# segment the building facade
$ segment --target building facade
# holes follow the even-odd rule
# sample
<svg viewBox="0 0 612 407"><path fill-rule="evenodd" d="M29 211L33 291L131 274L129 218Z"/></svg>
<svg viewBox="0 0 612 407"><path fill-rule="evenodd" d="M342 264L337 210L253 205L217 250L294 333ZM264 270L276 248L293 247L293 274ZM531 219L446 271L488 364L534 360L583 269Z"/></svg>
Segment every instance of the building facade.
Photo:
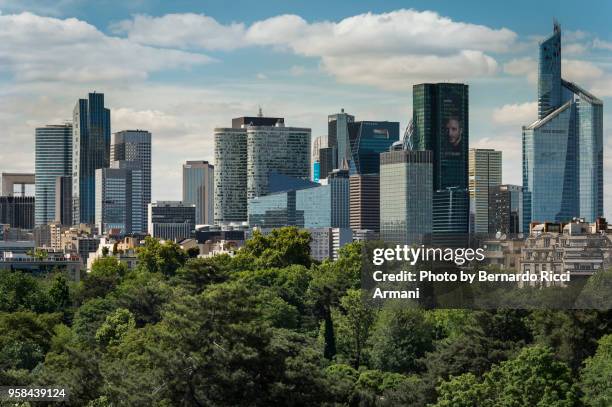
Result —
<svg viewBox="0 0 612 407"><path fill-rule="evenodd" d="M111 166L119 167L120 166L134 170L140 171L140 173L133 172L134 189L140 187L142 192L138 192L140 203L133 202L139 207L132 213L132 233L145 234L147 230L147 217L148 205L151 201L151 193L152 187L151 182L152 164L151 143L152 137L151 133L145 130L124 130L113 134L111 144ZM126 162L123 164L112 164L114 162Z"/></svg>
<svg viewBox="0 0 612 407"><path fill-rule="evenodd" d="M35 225L35 198L31 196L0 196L0 224L7 224L11 227L29 230L33 229Z"/></svg>
<svg viewBox="0 0 612 407"><path fill-rule="evenodd" d="M216 175L214 179L214 218L215 224L220 224L232 222L243 222L247 220L247 138L246 129L240 128L216 128L214 132L215 146L214 150Z"/></svg>
<svg viewBox="0 0 612 407"><path fill-rule="evenodd" d="M469 149L469 184L470 200L472 232L478 234L485 234L489 233L489 220L493 216L492 209L489 204L489 197L492 190L501 184L502 180L502 152L491 149Z"/></svg>
<svg viewBox="0 0 612 407"><path fill-rule="evenodd" d="M431 151L413 151L401 150L382 153L380 159L380 236L383 241L396 244L420 244L428 242L432 231L432 189L433 172L432 155Z"/></svg>
<svg viewBox="0 0 612 407"><path fill-rule="evenodd" d="M72 180L71 176L56 176L55 193L55 221L67 226L72 225Z"/></svg>
<svg viewBox="0 0 612 407"><path fill-rule="evenodd" d="M399 122L377 121L360 121L348 124L351 153L349 163L350 175L359 174L378 174L380 170L380 154L388 151L395 142L399 140ZM341 161L337 165L342 166Z"/></svg>
<svg viewBox="0 0 612 407"><path fill-rule="evenodd" d="M356 174L349 177L349 199L350 227L354 230L371 230L378 233L380 229L380 178L379 174Z"/></svg>
<svg viewBox="0 0 612 407"><path fill-rule="evenodd" d="M167 240L179 241L183 239L191 237L192 233L195 229L195 205L188 205L178 201L157 201L149 204L148 211L148 231L150 235L156 238Z"/></svg>
<svg viewBox="0 0 612 407"><path fill-rule="evenodd" d="M489 234L512 235L522 234L523 230L523 203L524 199L523 194L523 187L515 185L499 185L490 189L489 201L488 205L490 209L489 216L489 225L488 230Z"/></svg>
<svg viewBox="0 0 612 407"><path fill-rule="evenodd" d="M334 114L328 116L328 142L327 147L335 148L336 155L334 159L336 166L330 169L329 171L340 168L345 161L347 162L351 160L352 153L351 148L351 143L349 137L349 124L355 122L355 117L344 112L342 108L340 113Z"/></svg>
<svg viewBox="0 0 612 407"><path fill-rule="evenodd" d="M56 178L63 176L70 176L72 169L72 124L66 124L64 125L49 125L44 127L36 128L35 135L35 225L43 225L55 221L56 185Z"/></svg>
<svg viewBox="0 0 612 407"><path fill-rule="evenodd" d="M104 94L94 92L89 94L87 99L79 99L76 104L73 113L72 155L73 209L73 224L85 223L92 225L95 221L95 173L97 169L109 167L111 138L110 125L110 110L104 107Z"/></svg>
<svg viewBox="0 0 612 407"><path fill-rule="evenodd" d="M576 85L561 78L561 30L559 25L555 22L553 34L539 44L538 120L528 126L523 127L523 185L525 189L525 232L530 221L549 222L566 222L575 217L584 218L588 223L603 215L603 101Z"/></svg>
<svg viewBox="0 0 612 407"><path fill-rule="evenodd" d="M143 230L143 221L146 215L142 212L143 190L143 175L138 163L132 163L124 161L112 161L113 168L96 169L96 204L95 223L100 234L122 236L134 233L142 234ZM136 164L130 166L124 164Z"/></svg>
<svg viewBox="0 0 612 407"><path fill-rule="evenodd" d="M196 225L210 224L214 224L214 166L206 161L187 161L183 166L183 202L187 204L193 204L196 208Z"/></svg>

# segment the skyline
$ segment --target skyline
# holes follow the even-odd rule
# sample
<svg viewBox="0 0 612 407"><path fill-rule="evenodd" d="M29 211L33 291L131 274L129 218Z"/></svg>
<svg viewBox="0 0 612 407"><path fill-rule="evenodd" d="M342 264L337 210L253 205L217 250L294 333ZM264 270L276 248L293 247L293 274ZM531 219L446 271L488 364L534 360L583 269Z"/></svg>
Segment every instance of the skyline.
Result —
<svg viewBox="0 0 612 407"><path fill-rule="evenodd" d="M193 7L189 10L207 15L166 15L170 11L184 12L186 7L151 9L148 1L126 15L122 8L113 18L92 17L75 9L50 16L30 1L30 10L39 14L20 13L13 2L0 1L0 36L8 39L0 47L0 58L8 62L0 75L0 124L10 139L0 155L3 172L30 171L34 168L34 128L48 124L60 124L69 117L76 98L94 90L106 94L106 104L112 111L112 132L137 128L151 131L153 143L153 200L179 200L182 163L188 160L213 160L213 127L222 127L233 117L255 114L260 104L266 116L284 117L292 126L312 128L312 139L326 133L326 115L337 113L342 108L358 120L398 120L403 131L412 113L412 85L425 81L456 81L470 84L470 148L492 148L503 151L503 183L521 185L521 126L531 124L537 117L535 74L537 66L537 41L551 32L553 11L545 11L548 21L537 27L495 21L486 26L472 23L449 5L438 4L437 15L423 8L399 11L392 6L370 8L376 14L360 14L366 5L358 4L341 15L334 9L329 16L303 12L303 17L279 17L276 8L254 14L251 20L233 21L211 5L210 12ZM563 29L563 76L580 84L604 100L604 155L612 148L612 119L605 106L612 98L612 35L601 26L585 27L583 14L573 19L560 13L559 20ZM392 34L394 28L408 26L427 31L428 41L422 48L414 46L420 35L406 28ZM612 191L606 188L604 216L612 217ZM156 36L171 21L176 37ZM424 71L410 70L416 61L434 64ZM604 186L612 175L612 164L605 165ZM366 31L372 46L365 47L359 42ZM379 62L373 75L367 75L373 59ZM482 16L473 15L475 23L482 24ZM138 13L157 17L128 17ZM596 14L611 6L600 5ZM488 41L481 41L477 35L487 35ZM79 59L69 56L78 51Z"/></svg>

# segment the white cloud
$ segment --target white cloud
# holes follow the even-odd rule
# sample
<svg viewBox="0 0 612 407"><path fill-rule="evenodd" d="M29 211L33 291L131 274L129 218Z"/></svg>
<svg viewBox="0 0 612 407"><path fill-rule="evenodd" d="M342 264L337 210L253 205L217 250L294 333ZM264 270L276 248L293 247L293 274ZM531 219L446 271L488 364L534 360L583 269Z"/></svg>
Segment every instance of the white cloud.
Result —
<svg viewBox="0 0 612 407"><path fill-rule="evenodd" d="M612 42L607 41L596 38L593 42L593 47L597 49L610 50L612 50Z"/></svg>
<svg viewBox="0 0 612 407"><path fill-rule="evenodd" d="M415 82L442 80L467 80L495 74L497 70L497 62L489 53L507 52L516 45L517 34L505 28L495 29L480 25L457 22L430 11L402 10L380 14L368 13L349 17L337 22L323 21L309 23L298 15L282 15L255 22L247 28L242 24L235 23L224 25L205 15L185 14L173 14L161 17L138 16L114 25L115 30L126 34L128 39L150 45L208 49L232 49L249 45L268 46L292 52L300 56L320 58L322 69L342 82L372 85L387 89L410 88Z"/></svg>
<svg viewBox="0 0 612 407"><path fill-rule="evenodd" d="M504 64L503 68L504 72L510 75L515 75L520 76L525 75L531 84L537 84L537 69L538 67L537 62L535 59L528 57L522 58L514 59Z"/></svg>
<svg viewBox="0 0 612 407"><path fill-rule="evenodd" d="M514 126L519 129L523 125L527 125L533 122L537 117L537 102L524 102L526 103L508 104L494 110L492 115L492 119L494 123L503 125Z"/></svg>
<svg viewBox="0 0 612 407"><path fill-rule="evenodd" d="M587 61L582 60L564 59L562 62L562 75L564 79L578 83L578 84L592 81L600 78L604 75L604 71L592 63Z"/></svg>
<svg viewBox="0 0 612 407"><path fill-rule="evenodd" d="M126 33L129 40L139 43L167 47L190 48L199 48L209 50L232 50L244 46L245 25L241 23L234 23L227 25L221 24L211 17L201 14L185 13L187 14L169 14L159 17L155 17L144 15L136 15L130 20L124 20L110 26L115 33Z"/></svg>
<svg viewBox="0 0 612 407"><path fill-rule="evenodd" d="M7 70L19 81L56 81L99 82L123 80L145 79L152 72L171 69L186 68L211 62L212 59L204 55L176 50L160 49L142 45L125 39L107 36L88 23L74 18L64 19L37 16L28 12L18 14L0 16L0 70Z"/></svg>

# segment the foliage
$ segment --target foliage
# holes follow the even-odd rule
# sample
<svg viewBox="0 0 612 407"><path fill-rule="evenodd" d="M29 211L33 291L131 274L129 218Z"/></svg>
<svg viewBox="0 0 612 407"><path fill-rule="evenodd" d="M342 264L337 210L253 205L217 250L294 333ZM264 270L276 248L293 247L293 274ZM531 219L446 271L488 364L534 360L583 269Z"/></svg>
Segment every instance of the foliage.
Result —
<svg viewBox="0 0 612 407"><path fill-rule="evenodd" d="M583 401L586 406L599 407L612 406L612 333L600 338L598 347L595 355L585 360L583 368L581 372L581 389L584 394Z"/></svg>

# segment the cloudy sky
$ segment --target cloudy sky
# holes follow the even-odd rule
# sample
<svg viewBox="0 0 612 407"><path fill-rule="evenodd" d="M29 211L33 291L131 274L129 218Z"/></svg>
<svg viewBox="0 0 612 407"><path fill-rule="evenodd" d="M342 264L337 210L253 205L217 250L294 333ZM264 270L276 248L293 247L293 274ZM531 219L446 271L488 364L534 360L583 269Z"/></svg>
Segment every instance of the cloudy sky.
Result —
<svg viewBox="0 0 612 407"><path fill-rule="evenodd" d="M536 117L537 42L552 31L552 17L559 19L563 32L563 77L588 89L604 100L605 155L612 157L612 35L609 20L612 2L590 2L588 7L575 2L545 1L514 1L508 4L468 1L286 1L164 1L0 0L0 171L32 171L34 166L34 127L70 120L75 101L93 91L104 92L107 106L111 108L112 131L139 128L153 132L153 199L180 199L181 163L188 159L213 159L213 127L229 125L232 117L256 113L259 105L266 115L284 116L288 125L312 127L314 137L326 133L327 115L344 109L361 120L395 120L404 128L412 114L412 85L423 81L460 81L470 84L470 147L497 148L504 152L504 183L521 183L521 125L531 123ZM612 219L612 160L606 160L606 215Z"/></svg>

